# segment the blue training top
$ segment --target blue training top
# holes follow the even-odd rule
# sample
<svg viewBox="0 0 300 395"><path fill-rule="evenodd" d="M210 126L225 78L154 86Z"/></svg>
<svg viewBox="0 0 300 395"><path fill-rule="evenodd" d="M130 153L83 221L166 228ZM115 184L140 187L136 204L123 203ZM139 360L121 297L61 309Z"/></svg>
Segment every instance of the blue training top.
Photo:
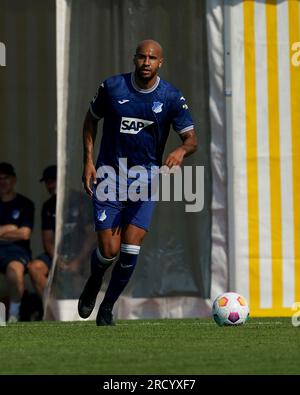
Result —
<svg viewBox="0 0 300 395"><path fill-rule="evenodd" d="M136 84L134 78L134 72L110 77L101 84L96 95L90 104L90 111L94 118L99 119L104 118L103 131L100 150L96 166L108 165L118 168L119 158L127 158L128 167L139 165L148 169L152 166L161 166L162 156L169 133L171 124L176 132L180 134L193 129L193 121L184 97L180 91L167 82L158 77L154 86L147 90L139 88Z"/></svg>

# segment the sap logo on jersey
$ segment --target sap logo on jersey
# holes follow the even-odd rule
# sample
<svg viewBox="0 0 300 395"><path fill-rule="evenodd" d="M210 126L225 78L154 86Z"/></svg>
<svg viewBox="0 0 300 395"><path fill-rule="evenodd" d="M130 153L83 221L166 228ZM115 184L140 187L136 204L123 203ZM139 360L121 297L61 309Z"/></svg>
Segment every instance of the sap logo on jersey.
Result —
<svg viewBox="0 0 300 395"><path fill-rule="evenodd" d="M141 130L150 125L154 123L154 122L142 119L137 118L123 117L122 116L120 131L121 133L134 134L138 134Z"/></svg>

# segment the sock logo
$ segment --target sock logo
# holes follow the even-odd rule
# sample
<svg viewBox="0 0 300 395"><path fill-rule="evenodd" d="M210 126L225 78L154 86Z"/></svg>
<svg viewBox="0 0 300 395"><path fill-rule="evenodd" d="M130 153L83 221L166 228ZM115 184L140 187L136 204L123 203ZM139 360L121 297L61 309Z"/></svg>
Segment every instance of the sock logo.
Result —
<svg viewBox="0 0 300 395"><path fill-rule="evenodd" d="M127 265L120 263L121 268L129 268L133 266L134 265Z"/></svg>

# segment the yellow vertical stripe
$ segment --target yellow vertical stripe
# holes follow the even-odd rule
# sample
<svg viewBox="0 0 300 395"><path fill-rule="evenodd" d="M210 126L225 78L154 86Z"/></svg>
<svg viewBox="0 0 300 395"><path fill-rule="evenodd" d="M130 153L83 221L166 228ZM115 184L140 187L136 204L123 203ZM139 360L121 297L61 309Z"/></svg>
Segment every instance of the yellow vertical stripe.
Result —
<svg viewBox="0 0 300 395"><path fill-rule="evenodd" d="M281 193L280 160L280 144L279 115L278 64L277 35L277 0L267 0L266 5L266 26L267 48L268 92L268 113L269 135L269 153L270 175L270 199L271 205L270 209L271 219L271 243L272 265L272 303L273 307L282 307L282 294L283 290L282 281L282 245L281 212Z"/></svg>
<svg viewBox="0 0 300 395"><path fill-rule="evenodd" d="M290 73L291 95L291 119L292 141L292 157L293 179L293 190L294 212L294 239L295 275L295 301L300 301L300 66L295 66L290 61ZM290 50L290 59L292 59L293 52L292 47L293 43L300 42L299 19L299 1L295 0L288 0L289 12L289 28Z"/></svg>
<svg viewBox="0 0 300 395"><path fill-rule="evenodd" d="M250 0L246 0L243 5L244 17L244 52L245 74L245 106L246 128L247 160L248 217L249 268L249 300L251 309L258 309L260 297L259 290L259 230L258 191L257 136L256 107L256 89L255 66L255 61L254 2Z"/></svg>

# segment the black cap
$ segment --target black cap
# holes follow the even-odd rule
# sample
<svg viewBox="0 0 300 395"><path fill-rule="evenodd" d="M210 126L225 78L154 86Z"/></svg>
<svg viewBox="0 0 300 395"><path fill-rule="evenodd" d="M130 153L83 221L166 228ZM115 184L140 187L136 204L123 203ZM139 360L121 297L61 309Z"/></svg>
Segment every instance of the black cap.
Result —
<svg viewBox="0 0 300 395"><path fill-rule="evenodd" d="M1 162L0 165L0 173L8 175L16 175L14 168L10 163L5 162Z"/></svg>
<svg viewBox="0 0 300 395"><path fill-rule="evenodd" d="M42 177L40 180L40 182L42 182L48 180L56 180L57 178L57 166L55 165L51 165L44 169Z"/></svg>

